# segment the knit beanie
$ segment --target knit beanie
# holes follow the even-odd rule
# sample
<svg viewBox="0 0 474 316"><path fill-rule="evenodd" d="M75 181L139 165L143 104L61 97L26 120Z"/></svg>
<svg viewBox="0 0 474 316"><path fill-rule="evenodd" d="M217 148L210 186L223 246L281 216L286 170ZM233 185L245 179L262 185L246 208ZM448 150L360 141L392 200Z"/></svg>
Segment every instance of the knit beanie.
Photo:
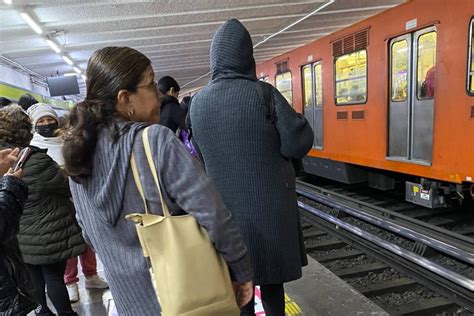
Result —
<svg viewBox="0 0 474 316"><path fill-rule="evenodd" d="M59 118L55 110L50 105L43 103L37 103L33 105L27 110L27 114L29 115L33 125L33 127L36 127L37 122L42 118L47 116L55 118L58 123L59 123Z"/></svg>

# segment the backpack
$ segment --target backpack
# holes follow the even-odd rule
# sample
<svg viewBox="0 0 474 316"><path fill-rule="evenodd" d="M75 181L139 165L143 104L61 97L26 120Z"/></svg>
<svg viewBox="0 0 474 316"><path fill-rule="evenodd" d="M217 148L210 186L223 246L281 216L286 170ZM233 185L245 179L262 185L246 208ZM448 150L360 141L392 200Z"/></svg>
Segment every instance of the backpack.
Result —
<svg viewBox="0 0 474 316"><path fill-rule="evenodd" d="M190 131L179 128L177 129L176 135L181 141L185 146L185 147L190 154L194 157L198 157L198 153L197 153L196 149L191 140L191 133Z"/></svg>
<svg viewBox="0 0 474 316"><path fill-rule="evenodd" d="M261 101L264 105L267 111L266 116L270 123L275 124L277 120L277 115L276 117L272 88L272 86L263 82L264 81L258 81L257 80L256 85L257 92Z"/></svg>
<svg viewBox="0 0 474 316"><path fill-rule="evenodd" d="M185 146L187 150L192 156L196 158L204 165L204 161L200 152L199 148L193 139L192 132L192 126L191 122L190 113L192 102L192 96L188 104L188 109L185 120L186 130L181 130L183 129L178 128L176 135L181 141Z"/></svg>

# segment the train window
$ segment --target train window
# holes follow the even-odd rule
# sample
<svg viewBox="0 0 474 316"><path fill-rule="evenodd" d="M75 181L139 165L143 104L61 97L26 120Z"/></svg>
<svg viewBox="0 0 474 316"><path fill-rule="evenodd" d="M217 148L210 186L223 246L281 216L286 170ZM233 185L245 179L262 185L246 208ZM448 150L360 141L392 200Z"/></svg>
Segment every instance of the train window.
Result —
<svg viewBox="0 0 474 316"><path fill-rule="evenodd" d="M408 44L407 40L401 40L393 43L392 48L392 89L391 93L392 97L392 101L405 101L407 97L408 89L408 77L407 79L408 71Z"/></svg>
<svg viewBox="0 0 474 316"><path fill-rule="evenodd" d="M306 108L310 108L311 106L312 90L312 86L311 67L308 65L303 68L303 93L304 107Z"/></svg>
<svg viewBox="0 0 474 316"><path fill-rule="evenodd" d="M276 85L276 87L279 91L286 99L291 106L293 106L292 99L292 82L291 73L292 72L289 71L276 75L275 79Z"/></svg>
<svg viewBox="0 0 474 316"><path fill-rule="evenodd" d="M469 60L468 79L468 89L469 93L474 94L474 19L472 19L470 25L470 41L469 46L470 44L469 53Z"/></svg>
<svg viewBox="0 0 474 316"><path fill-rule="evenodd" d="M323 103L322 102L322 67L321 62L317 62L314 66L313 70L314 72L315 102L315 106L318 107L322 107Z"/></svg>
<svg viewBox="0 0 474 316"><path fill-rule="evenodd" d="M335 65L335 97L337 105L365 103L367 98L367 53L365 49L348 54L346 54L336 58Z"/></svg>
<svg viewBox="0 0 474 316"><path fill-rule="evenodd" d="M417 95L418 99L430 99L434 97L435 85L435 73L436 51L436 33L435 31L423 34L418 38L418 44L417 48L418 54L417 77Z"/></svg>

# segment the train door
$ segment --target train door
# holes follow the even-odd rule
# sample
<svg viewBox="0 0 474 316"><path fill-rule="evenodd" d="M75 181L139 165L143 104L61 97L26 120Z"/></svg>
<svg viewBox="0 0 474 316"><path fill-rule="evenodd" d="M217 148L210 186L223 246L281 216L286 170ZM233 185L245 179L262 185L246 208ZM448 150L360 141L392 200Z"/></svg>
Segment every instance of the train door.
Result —
<svg viewBox="0 0 474 316"><path fill-rule="evenodd" d="M389 117L389 136L388 157L422 163L431 164L432 155L434 105L436 50L436 30L433 26L416 32L395 38L390 41L390 82Z"/></svg>
<svg viewBox="0 0 474 316"><path fill-rule="evenodd" d="M314 136L314 147L319 149L323 149L323 111L322 88L322 66L321 62L318 62L313 65L314 96L314 126L313 130L315 135Z"/></svg>
<svg viewBox="0 0 474 316"><path fill-rule="evenodd" d="M316 62L316 63L303 66L302 71L303 93L303 99L304 105L303 109L305 117L308 121L314 132L314 139L313 148L322 149L323 147L323 130L322 85L322 67L321 62Z"/></svg>
<svg viewBox="0 0 474 316"><path fill-rule="evenodd" d="M314 113L313 90L312 67L310 63L309 65L303 66L302 71L303 95L303 113L305 117L309 123L313 131L315 131L314 120ZM313 146L314 148L314 143Z"/></svg>

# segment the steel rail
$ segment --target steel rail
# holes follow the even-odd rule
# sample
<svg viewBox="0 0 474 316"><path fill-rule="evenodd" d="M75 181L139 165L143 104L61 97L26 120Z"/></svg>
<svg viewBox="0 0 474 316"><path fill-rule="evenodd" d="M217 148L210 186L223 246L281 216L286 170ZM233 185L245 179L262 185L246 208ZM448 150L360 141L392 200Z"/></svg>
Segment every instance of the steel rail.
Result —
<svg viewBox="0 0 474 316"><path fill-rule="evenodd" d="M313 192L299 188L297 188L297 193L318 202L340 210L355 217L403 236L412 240L420 242L428 246L441 252L454 257L462 261L470 264L474 264L474 253L461 249L456 246L439 240L431 236L428 236L413 229L405 227L389 219L383 219L359 209L354 208L337 201L332 200L326 196Z"/></svg>
<svg viewBox="0 0 474 316"><path fill-rule="evenodd" d="M379 246L405 259L422 267L427 270L436 274L474 293L474 280L468 278L450 270L442 266L423 257L374 235L341 220L326 213L325 212L310 206L298 200L298 206L302 209L339 227Z"/></svg>
<svg viewBox="0 0 474 316"><path fill-rule="evenodd" d="M296 180L297 187L301 187L306 188L312 192L316 192L324 196L329 196L332 198L336 197L337 198L347 202L357 204L358 208L370 211L380 212L387 216L388 216L409 222L410 224L422 226L424 229L428 229L433 232L442 233L443 235L452 239L456 239L470 245L474 245L474 238L462 235L456 233L434 225L427 223L415 218L405 215L399 213L394 211L365 202L349 196L307 183L300 180Z"/></svg>

